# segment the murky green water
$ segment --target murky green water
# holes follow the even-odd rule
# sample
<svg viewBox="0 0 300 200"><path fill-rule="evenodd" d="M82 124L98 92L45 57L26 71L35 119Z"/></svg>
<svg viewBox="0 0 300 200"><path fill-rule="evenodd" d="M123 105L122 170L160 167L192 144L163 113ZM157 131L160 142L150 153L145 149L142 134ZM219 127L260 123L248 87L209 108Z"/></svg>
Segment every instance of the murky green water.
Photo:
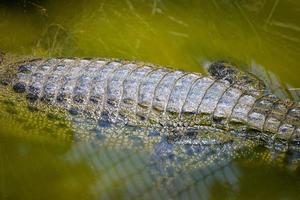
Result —
<svg viewBox="0 0 300 200"><path fill-rule="evenodd" d="M17 54L51 56L113 57L144 61L192 71L203 71L202 64L208 60L229 60L262 77L277 94L299 99L296 90L284 91L278 90L279 86L286 88L300 88L300 69L299 59L300 51L300 1L296 0L176 0L81 0L11 1L7 0L0 3L0 48L4 51ZM35 111L27 107L26 103L1 87L0 104L0 199L70 199L117 198L128 192L123 189L128 188L132 195L137 187L147 196L148 193L160 197L159 192L155 192L154 186L145 187L151 178L151 173L144 171L145 165L141 165L135 172L135 166L147 156L142 153L130 152L123 154L100 147L95 150L93 146L81 146L72 142L70 123L52 113ZM270 166L260 162L238 162L231 166L237 178L234 182L234 186L218 182L204 191L201 187L206 188L207 181L198 185L196 180L182 191L172 197L192 198L197 197L219 199L300 199L300 173L287 170L280 166ZM127 172L130 168L134 169L130 177ZM264 156L258 156L260 161ZM128 155L133 155L129 160ZM139 197L145 197L141 193ZM125 163L130 160L131 164Z"/></svg>

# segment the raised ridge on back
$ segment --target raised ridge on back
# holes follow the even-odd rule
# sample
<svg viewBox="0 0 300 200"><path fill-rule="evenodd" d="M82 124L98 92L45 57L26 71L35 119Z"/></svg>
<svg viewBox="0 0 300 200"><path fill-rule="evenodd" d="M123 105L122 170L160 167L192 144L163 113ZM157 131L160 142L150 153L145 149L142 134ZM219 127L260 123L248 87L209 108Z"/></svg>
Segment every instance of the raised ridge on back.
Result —
<svg viewBox="0 0 300 200"><path fill-rule="evenodd" d="M106 59L54 58L36 60L15 64L18 69L13 82L13 87L16 92L25 93L29 101L41 101L65 108L72 114L87 113L97 119L107 115L112 123L120 122L142 126L156 128L169 135L182 135L190 129L204 126L227 131L232 134L261 142L266 146L272 149L282 150L295 149L299 150L300 142L300 130L299 126L300 110L299 103L288 100L282 100L270 94L265 93L264 86L255 76L241 71L229 64L223 62L213 63L208 70L211 76L204 76L198 73L178 71L154 65L136 62Z"/></svg>

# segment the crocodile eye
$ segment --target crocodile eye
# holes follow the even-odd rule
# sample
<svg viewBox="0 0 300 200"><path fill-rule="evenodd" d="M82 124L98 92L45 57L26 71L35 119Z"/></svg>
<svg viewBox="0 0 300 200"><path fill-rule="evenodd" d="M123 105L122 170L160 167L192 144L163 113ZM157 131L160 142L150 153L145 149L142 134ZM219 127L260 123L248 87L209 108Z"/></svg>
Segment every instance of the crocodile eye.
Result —
<svg viewBox="0 0 300 200"><path fill-rule="evenodd" d="M209 68L208 71L210 74L211 75L217 78L222 78L224 77L225 67L223 64L224 63L218 62L217 63L213 63Z"/></svg>
<svg viewBox="0 0 300 200"><path fill-rule="evenodd" d="M229 64L224 62L216 62L209 66L209 67L208 71L210 75L217 79L222 79L227 81L231 84L232 84L237 81L237 76L236 78L237 72L238 71Z"/></svg>

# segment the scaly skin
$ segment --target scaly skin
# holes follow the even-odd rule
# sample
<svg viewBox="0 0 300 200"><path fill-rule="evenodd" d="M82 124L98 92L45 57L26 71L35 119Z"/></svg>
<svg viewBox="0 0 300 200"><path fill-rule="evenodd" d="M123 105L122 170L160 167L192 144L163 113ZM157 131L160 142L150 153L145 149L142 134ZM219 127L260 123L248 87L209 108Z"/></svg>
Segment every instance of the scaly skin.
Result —
<svg viewBox="0 0 300 200"><path fill-rule="evenodd" d="M232 134L261 142L267 147L278 150L299 150L300 142L300 104L289 100L282 100L265 93L263 84L253 76L239 71L225 63L216 63L211 65L209 69L211 76L204 77L200 74L177 71L162 67L143 63L105 59L51 58L49 59L38 59L10 64L10 78L14 90L19 93L25 93L30 101L40 101L65 108L72 114L87 113L95 118L108 117L111 123L124 123L137 125L143 127L151 127L159 130L169 135L183 135L191 130L201 127L211 127L226 131Z"/></svg>

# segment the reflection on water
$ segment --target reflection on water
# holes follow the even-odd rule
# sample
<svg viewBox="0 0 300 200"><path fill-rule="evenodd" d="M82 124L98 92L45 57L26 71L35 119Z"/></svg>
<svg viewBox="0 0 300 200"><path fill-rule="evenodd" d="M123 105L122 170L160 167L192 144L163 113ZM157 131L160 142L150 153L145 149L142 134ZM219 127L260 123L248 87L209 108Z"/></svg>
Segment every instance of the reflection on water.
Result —
<svg viewBox="0 0 300 200"><path fill-rule="evenodd" d="M71 135L69 122L61 118L58 111L50 111L46 112L28 106L24 101L24 97L18 98L4 88L0 88L0 156L0 199L42 199L46 196L50 199L56 198L61 199L69 198L86 197L89 189L88 185L93 181L93 177L88 166L82 162L77 165L68 164L61 158L70 148Z"/></svg>
<svg viewBox="0 0 300 200"><path fill-rule="evenodd" d="M213 60L228 60L238 63L245 69L253 72L264 79L267 84L278 96L292 98L299 101L299 93L295 90L286 90L286 88L296 88L300 86L298 57L300 52L300 2L296 0L283 1L275 0L210 1L182 0L171 1L167 0L75 1L37 0L33 1L1 1L0 6L0 48L5 51L22 54L69 56L83 56L114 57L145 61L192 71L202 71L202 63ZM138 198L199 198L226 199L231 198L254 199L297 199L300 192L300 172L287 170L281 158L274 158L272 154L261 149L248 148L249 152L238 152L229 150L225 143L212 151L207 151L208 146L170 144L167 139L152 133L153 138L146 145L134 135L141 132L132 129L119 132L112 129L108 133L88 132L93 137L87 141L71 142L82 139L72 135L77 126L66 119L63 114L54 110L37 110L27 105L22 97L18 97L1 87L0 91L0 199L77 199L133 197ZM239 142L237 146L247 146L252 145Z"/></svg>
<svg viewBox="0 0 300 200"><path fill-rule="evenodd" d="M140 1L136 0L108 1L36 1L24 5L22 0L17 7L10 4L4 4L0 9L1 20L0 24L1 30L1 48L14 52L57 55L117 57L147 61L200 72L199 64L204 60L225 59L239 63L250 64L254 61L275 72L283 81L295 86L299 86L297 73L299 69L299 65L297 61L300 49L299 44L299 1L295 0L287 1L270 0L248 1L209 1L179 0L175 1L161 0Z"/></svg>

